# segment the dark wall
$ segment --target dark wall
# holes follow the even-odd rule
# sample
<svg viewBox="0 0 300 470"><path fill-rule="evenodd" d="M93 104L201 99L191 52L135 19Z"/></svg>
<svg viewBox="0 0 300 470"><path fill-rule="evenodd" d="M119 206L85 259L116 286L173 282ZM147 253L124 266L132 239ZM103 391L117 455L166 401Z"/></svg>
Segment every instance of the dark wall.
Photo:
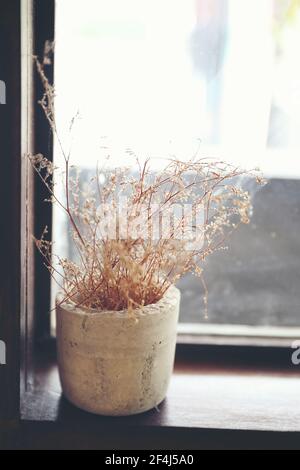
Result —
<svg viewBox="0 0 300 470"><path fill-rule="evenodd" d="M20 137L21 128L20 105L21 97L20 87L21 59L20 46L20 0L1 0L0 29L0 79L6 83L6 104L0 104L0 212L1 216L0 225L0 339L6 343L6 365L0 365L0 430L3 430L4 426L12 426L17 422L19 409L19 326L20 284L20 182L21 178Z"/></svg>

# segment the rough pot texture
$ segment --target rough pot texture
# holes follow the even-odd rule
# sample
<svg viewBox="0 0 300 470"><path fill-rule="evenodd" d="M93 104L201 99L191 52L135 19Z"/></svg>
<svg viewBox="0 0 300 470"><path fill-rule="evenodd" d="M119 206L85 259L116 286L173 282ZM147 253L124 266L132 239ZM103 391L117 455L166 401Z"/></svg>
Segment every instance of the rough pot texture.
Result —
<svg viewBox="0 0 300 470"><path fill-rule="evenodd" d="M144 412L160 404L165 398L173 369L176 343L176 334L179 311L180 293L178 289L172 286L161 300L154 304L135 310L133 316L126 311L96 311L83 308L76 308L73 302L65 302L59 305L63 298L60 293L57 298L57 336L59 371L64 394L72 403L82 409L96 414L122 416Z"/></svg>

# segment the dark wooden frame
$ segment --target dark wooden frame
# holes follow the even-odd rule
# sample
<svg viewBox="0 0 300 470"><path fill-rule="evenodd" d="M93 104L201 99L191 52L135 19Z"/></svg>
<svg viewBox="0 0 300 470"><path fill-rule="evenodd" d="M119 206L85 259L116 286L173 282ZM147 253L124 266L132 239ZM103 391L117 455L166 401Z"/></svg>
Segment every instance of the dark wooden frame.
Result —
<svg viewBox="0 0 300 470"><path fill-rule="evenodd" d="M22 103L21 116L21 267L21 384L22 396L34 381L33 372L34 352L39 343L50 336L50 274L44 267L38 252L34 246L33 235L39 236L47 224L50 234L53 222L51 206L43 201L48 196L44 186L34 172L27 156L29 154L42 153L52 160L53 140L43 113L38 101L43 95L41 80L37 73L33 58L35 54L42 60L46 40L54 40L54 0L26 0L21 3L21 22L22 26L21 37L22 60L21 67L22 78L21 99ZM53 64L46 70L50 80L53 80Z"/></svg>
<svg viewBox="0 0 300 470"><path fill-rule="evenodd" d="M6 83L6 105L0 105L0 145L1 165L0 206L2 218L0 240L0 339L6 343L6 365L0 365L0 447L5 441L2 433L18 427L20 422L20 391L25 392L32 382L32 353L36 342L50 334L50 280L47 271L41 268L41 263L33 247L32 234L41 232L41 227L47 224L51 231L51 208L42 203L46 191L35 179L26 154L38 151L52 158L52 142L47 125L41 111L35 103L42 94L40 82L33 72L33 54L43 55L44 41L54 37L54 0L2 0L0 20L0 79ZM48 74L53 77L53 68L49 67Z"/></svg>
<svg viewBox="0 0 300 470"><path fill-rule="evenodd" d="M21 264L20 248L21 218L21 199L20 195L21 181L21 80L20 9L20 0L3 0L1 4L0 27L0 70L1 78L6 84L6 105L0 105L0 145L1 167L0 202L1 223L0 256L0 337L6 344L6 365L0 367L0 430L5 427L11 429L17 426L19 418L19 393L20 349L19 345L20 333L20 316L21 300L20 296L21 282L20 270Z"/></svg>
<svg viewBox="0 0 300 470"><path fill-rule="evenodd" d="M51 278L49 273L41 261L41 257L37 251L35 251L35 330L35 339L37 343L49 337L51 324L50 312L51 298ZM54 41L55 15L55 0L35 0L33 6L34 23L33 26L34 34L33 51L41 60L43 57L45 41ZM35 152L41 153L53 162L53 137L46 119L38 101L43 95L43 87L39 77L36 72L34 75L34 91L35 95L34 116L35 129L34 130L34 144ZM38 237L47 225L50 235L52 231L52 205L43 201L50 196L49 195L44 185L38 177L35 178L35 209L34 232ZM52 58L52 63L46 67L48 79L52 82L54 78L54 58Z"/></svg>

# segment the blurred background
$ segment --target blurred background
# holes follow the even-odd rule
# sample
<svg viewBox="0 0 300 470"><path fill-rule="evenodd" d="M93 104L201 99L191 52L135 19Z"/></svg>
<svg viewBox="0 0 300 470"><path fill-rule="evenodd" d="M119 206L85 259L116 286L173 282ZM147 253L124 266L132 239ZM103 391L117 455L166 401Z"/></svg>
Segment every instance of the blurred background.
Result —
<svg viewBox="0 0 300 470"><path fill-rule="evenodd" d="M68 147L72 141L72 164L79 166L86 177L108 151L114 163L126 165L126 148L131 148L143 158L175 154L180 158L190 158L199 146L200 155L213 156L250 168L259 167L269 179L269 184L253 194L254 211L250 226L244 226L234 233L227 251L216 253L207 260L205 278L209 292L208 319L204 316L203 289L197 278L186 276L180 283L182 294L181 323L219 325L244 325L272 327L300 326L300 154L300 53L300 0L84 0L57 0L55 59L56 107L58 128L63 141ZM63 214L54 209L54 240L61 255L71 256L70 238L64 237L67 226ZM69 131L70 120L79 112L72 137ZM55 163L61 165L60 151L56 145Z"/></svg>

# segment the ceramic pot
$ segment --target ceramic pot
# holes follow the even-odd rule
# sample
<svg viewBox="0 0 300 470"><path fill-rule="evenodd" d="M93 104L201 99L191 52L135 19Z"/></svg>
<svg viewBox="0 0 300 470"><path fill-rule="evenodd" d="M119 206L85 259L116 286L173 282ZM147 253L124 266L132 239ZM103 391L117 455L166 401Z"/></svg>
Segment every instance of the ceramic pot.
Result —
<svg viewBox="0 0 300 470"><path fill-rule="evenodd" d="M133 315L125 311L100 311L77 307L70 301L62 303L62 294L57 295L57 341L60 378L64 394L68 400L81 409L97 414L118 416L135 414L147 411L160 404L165 398L173 369L176 343L176 335L179 311L180 291L172 285L162 299L156 303L135 310Z"/></svg>

